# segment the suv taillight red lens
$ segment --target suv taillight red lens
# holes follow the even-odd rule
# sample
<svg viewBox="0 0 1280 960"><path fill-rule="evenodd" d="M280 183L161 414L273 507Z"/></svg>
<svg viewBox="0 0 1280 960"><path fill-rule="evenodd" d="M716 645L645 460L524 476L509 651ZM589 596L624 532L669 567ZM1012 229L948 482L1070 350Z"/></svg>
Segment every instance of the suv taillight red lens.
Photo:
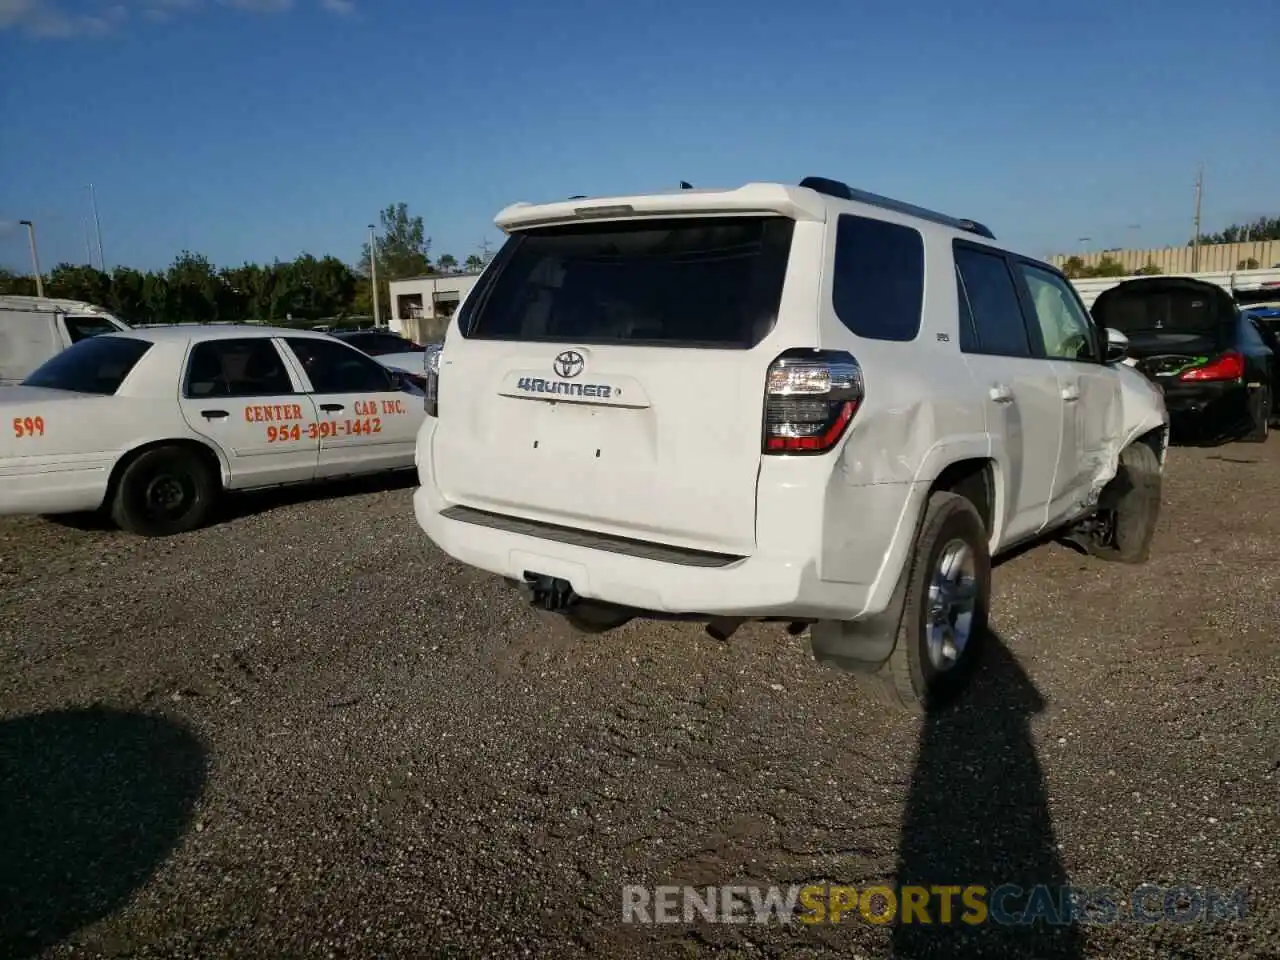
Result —
<svg viewBox="0 0 1280 960"><path fill-rule="evenodd" d="M440 360L443 344L428 344L424 351L425 380L424 387L424 405L428 416L439 417L438 402L438 384Z"/></svg>
<svg viewBox="0 0 1280 960"><path fill-rule="evenodd" d="M1245 372L1245 361L1243 355L1236 351L1229 351L1205 365L1187 370L1180 375L1179 379L1183 381L1228 381L1241 379Z"/></svg>
<svg viewBox="0 0 1280 960"><path fill-rule="evenodd" d="M820 454L831 450L844 435L864 397L864 386L861 368L852 356L845 352L795 349L781 354L769 367L766 383L762 453L768 454Z"/></svg>

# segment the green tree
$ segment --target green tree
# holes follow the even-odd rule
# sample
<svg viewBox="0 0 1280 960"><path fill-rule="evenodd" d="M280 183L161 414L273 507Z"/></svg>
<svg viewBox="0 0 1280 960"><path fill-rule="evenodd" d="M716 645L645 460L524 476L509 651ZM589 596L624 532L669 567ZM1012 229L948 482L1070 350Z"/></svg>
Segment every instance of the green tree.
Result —
<svg viewBox="0 0 1280 960"><path fill-rule="evenodd" d="M1070 279L1105 277L1119 277L1127 275L1129 272L1120 261L1109 255L1104 254L1095 265L1087 265L1081 257L1072 255L1063 264L1063 273Z"/></svg>
<svg viewBox="0 0 1280 960"><path fill-rule="evenodd" d="M434 273L429 256L431 240L426 234L422 217L409 215L407 203L392 203L380 213L381 232L375 237L379 303L383 318L390 316L390 298L389 285L391 281ZM367 242L363 246L358 271L365 282L358 285L353 304L354 313L366 316L373 315L371 287L369 281L370 247Z"/></svg>
<svg viewBox="0 0 1280 960"><path fill-rule="evenodd" d="M431 241L426 235L422 216L409 216L407 204L402 202L389 205L380 213L381 231L376 237L377 252L376 256L379 273L389 281L433 273L429 256ZM362 249L361 265L366 277L369 260L369 246L366 242Z"/></svg>
<svg viewBox="0 0 1280 960"><path fill-rule="evenodd" d="M149 272L144 277L142 298L148 322L161 323L174 322L170 285L164 274L156 272Z"/></svg>
<svg viewBox="0 0 1280 960"><path fill-rule="evenodd" d="M352 266L331 255L317 256L303 252L295 260L217 268L207 257L184 249L167 269L147 272L121 265L108 274L83 265L60 263L45 277L45 295L82 300L101 305L131 323L242 321L284 324L291 316L295 324L308 324L324 317L372 316L367 244L360 263ZM410 216L406 203L390 204L381 214L382 234L375 243L382 316L390 316L389 281L434 272L429 255L430 244L421 217ZM0 268L0 293L35 295L35 278ZM449 269L457 269L457 259L446 255L440 262Z"/></svg>
<svg viewBox="0 0 1280 960"><path fill-rule="evenodd" d="M1238 270L1255 270L1260 268L1260 262L1255 258L1251 257L1244 260L1239 261L1236 268Z"/></svg>
<svg viewBox="0 0 1280 960"><path fill-rule="evenodd" d="M485 263L479 255L473 253L466 258L465 263L465 267L468 272L477 273L481 271Z"/></svg>
<svg viewBox="0 0 1280 960"><path fill-rule="evenodd" d="M107 306L117 316L129 323L140 323L151 322L151 317L147 309L144 295L146 278L143 273L133 268L119 266L112 272L110 297Z"/></svg>
<svg viewBox="0 0 1280 960"><path fill-rule="evenodd" d="M206 257L183 250L167 271L166 278L171 296L168 306L173 315L168 319L174 322L207 323L222 319L235 319L231 315L223 316L231 305L223 280Z"/></svg>
<svg viewBox="0 0 1280 960"><path fill-rule="evenodd" d="M265 268L256 264L246 263L239 267L222 269L220 275L228 301L233 304L237 318L254 323L270 323L273 319L271 312L271 292L274 281L274 265Z"/></svg>
<svg viewBox="0 0 1280 960"><path fill-rule="evenodd" d="M1119 260L1104 254L1092 268L1089 274L1094 277L1119 277L1127 275L1129 272Z"/></svg>
<svg viewBox="0 0 1280 960"><path fill-rule="evenodd" d="M1149 262L1134 272L1137 276L1153 276L1162 274L1161 268L1153 262Z"/></svg>
<svg viewBox="0 0 1280 960"><path fill-rule="evenodd" d="M1200 244L1223 244L1253 241L1280 240L1280 217L1268 217L1264 216L1246 224L1234 224L1217 233L1200 235ZM1189 246L1194 244L1194 240L1187 242Z"/></svg>
<svg viewBox="0 0 1280 960"><path fill-rule="evenodd" d="M89 266L60 263L51 270L45 282L45 296L84 301L104 307L109 303L111 296L111 276Z"/></svg>
<svg viewBox="0 0 1280 960"><path fill-rule="evenodd" d="M0 293L12 295L29 296L34 296L36 292L35 278L29 275L16 273L4 268L0 268Z"/></svg>
<svg viewBox="0 0 1280 960"><path fill-rule="evenodd" d="M458 266L458 262L454 256L450 254L444 254L438 258L437 263L438 268L443 272L448 273L456 272Z"/></svg>
<svg viewBox="0 0 1280 960"><path fill-rule="evenodd" d="M1077 255L1071 255L1064 263L1062 267L1063 273L1070 279L1080 278L1086 276L1086 267L1082 258Z"/></svg>

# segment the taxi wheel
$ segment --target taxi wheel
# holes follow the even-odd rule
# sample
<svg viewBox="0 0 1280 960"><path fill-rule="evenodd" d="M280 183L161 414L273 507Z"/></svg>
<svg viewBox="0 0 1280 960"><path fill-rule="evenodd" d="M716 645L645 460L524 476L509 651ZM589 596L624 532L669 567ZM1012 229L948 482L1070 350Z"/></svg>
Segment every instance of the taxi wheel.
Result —
<svg viewBox="0 0 1280 960"><path fill-rule="evenodd" d="M217 495L217 482L207 463L197 453L178 447L168 446L147 450L128 463L119 477L111 504L111 518L121 529L141 536L158 537L186 532L201 526L209 516Z"/></svg>

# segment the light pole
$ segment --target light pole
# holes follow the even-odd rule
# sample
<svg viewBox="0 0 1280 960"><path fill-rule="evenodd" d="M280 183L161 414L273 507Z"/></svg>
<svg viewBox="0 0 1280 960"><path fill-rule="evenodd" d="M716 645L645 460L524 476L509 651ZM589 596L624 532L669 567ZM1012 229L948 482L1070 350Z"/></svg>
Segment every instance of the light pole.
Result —
<svg viewBox="0 0 1280 960"><path fill-rule="evenodd" d="M96 234L99 266L97 267L100 271L105 272L105 261L102 244L102 235L98 210L96 203L96 196L93 185L91 182L88 187L92 212Z"/></svg>
<svg viewBox="0 0 1280 960"><path fill-rule="evenodd" d="M43 298L44 294L43 282L39 264L34 224L31 220L20 220L19 224L27 227L36 286L36 296Z"/></svg>
<svg viewBox="0 0 1280 960"><path fill-rule="evenodd" d="M375 328L380 326L380 314L379 295L376 266L376 248L375 225L369 224L370 265L374 322Z"/></svg>

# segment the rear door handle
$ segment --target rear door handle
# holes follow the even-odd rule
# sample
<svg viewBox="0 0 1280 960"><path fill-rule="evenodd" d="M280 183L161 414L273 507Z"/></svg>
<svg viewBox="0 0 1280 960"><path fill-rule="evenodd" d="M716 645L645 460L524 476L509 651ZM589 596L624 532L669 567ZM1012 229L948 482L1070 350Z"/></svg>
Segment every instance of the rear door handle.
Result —
<svg viewBox="0 0 1280 960"><path fill-rule="evenodd" d="M990 399L997 403L1004 404L1011 403L1014 398L1011 388L1003 384L995 384L990 388L989 395Z"/></svg>
<svg viewBox="0 0 1280 960"><path fill-rule="evenodd" d="M1062 389L1061 395L1064 402L1071 403L1078 401L1080 397L1079 388L1075 385L1070 385Z"/></svg>
<svg viewBox="0 0 1280 960"><path fill-rule="evenodd" d="M319 405L320 409L325 412L336 412L344 409L344 405L339 403L325 403Z"/></svg>
<svg viewBox="0 0 1280 960"><path fill-rule="evenodd" d="M208 420L223 419L227 418L230 414L224 410L209 409L211 410L202 410L201 413L204 418Z"/></svg>

